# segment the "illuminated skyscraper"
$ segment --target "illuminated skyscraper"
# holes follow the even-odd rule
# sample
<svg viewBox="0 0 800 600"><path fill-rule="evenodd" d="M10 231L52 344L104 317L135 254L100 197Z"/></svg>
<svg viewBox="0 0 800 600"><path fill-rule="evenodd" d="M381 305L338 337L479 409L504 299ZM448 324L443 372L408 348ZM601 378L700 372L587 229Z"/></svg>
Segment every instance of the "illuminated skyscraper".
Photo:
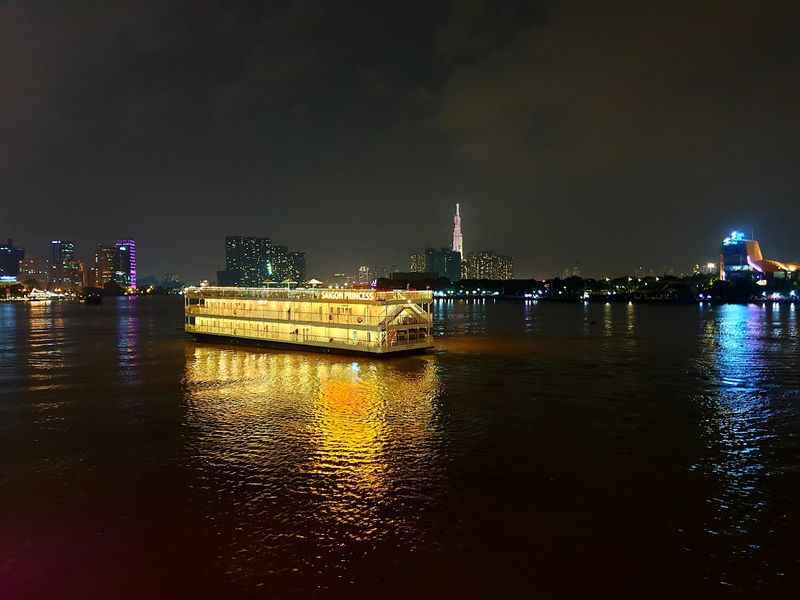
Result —
<svg viewBox="0 0 800 600"><path fill-rule="evenodd" d="M294 251L288 253L289 263L289 270L290 268L289 278L297 282L301 282L305 281L306 275L306 267L305 252L298 252Z"/></svg>
<svg viewBox="0 0 800 600"><path fill-rule="evenodd" d="M453 240L452 249L453 251L458 253L462 259L464 258L463 247L463 239L461 225L460 206L457 202L454 218Z"/></svg>
<svg viewBox="0 0 800 600"><path fill-rule="evenodd" d="M237 235L225 237L225 271L219 272L219 284L224 285L230 285L246 287L258 287L263 285L265 280L271 279L273 268L270 255L272 246L270 238L263 238Z"/></svg>
<svg viewBox="0 0 800 600"><path fill-rule="evenodd" d="M0 244L0 277L13 278L18 276L20 272L20 267L21 263L24 258L24 249L15 247L11 239L9 239L6 244Z"/></svg>
<svg viewBox="0 0 800 600"><path fill-rule="evenodd" d="M513 261L510 256L498 255L491 251L482 251L477 253L472 253L464 260L464 279L473 279L508 280L513 278Z"/></svg>
<svg viewBox="0 0 800 600"><path fill-rule="evenodd" d="M75 257L75 243L68 240L53 240L51 243L51 257L50 264L51 268L59 268L67 261L73 260Z"/></svg>
<svg viewBox="0 0 800 600"><path fill-rule="evenodd" d="M410 271L416 273L428 273L436 277L443 277L455 282L461 278L461 255L457 252L448 248L443 248L437 249L429 247L421 253L411 255L410 264Z"/></svg>
<svg viewBox="0 0 800 600"><path fill-rule="evenodd" d="M50 265L50 273L49 282L50 286L56 288L67 287L71 287L74 282L74 266L73 262L75 259L75 242L67 240L51 240Z"/></svg>
<svg viewBox="0 0 800 600"><path fill-rule="evenodd" d="M40 257L30 257L22 260L20 267L20 281L24 281L35 282L36 287L43 289L47 287L49 276L46 260Z"/></svg>
<svg viewBox="0 0 800 600"><path fill-rule="evenodd" d="M269 250L268 256L269 260L268 265L270 270L267 279L271 281L280 282L291 280L296 282L297 280L291 276L290 261L288 247L283 245L273 245Z"/></svg>
<svg viewBox="0 0 800 600"><path fill-rule="evenodd" d="M97 287L102 287L109 282L114 280L115 262L117 251L116 246L98 245L96 248L94 260L94 268L95 278L94 285Z"/></svg>
<svg viewBox="0 0 800 600"><path fill-rule="evenodd" d="M226 286L253 287L263 287L269 282L279 283L288 280L299 282L305 279L305 252L290 252L286 246L274 245L270 238L246 236L226 236L225 241L225 269L217 274L219 285Z"/></svg>
<svg viewBox="0 0 800 600"><path fill-rule="evenodd" d="M137 285L136 264L136 244L134 240L118 240L115 245L116 249L114 264L114 281L123 288L129 288L136 289Z"/></svg>
<svg viewBox="0 0 800 600"><path fill-rule="evenodd" d="M410 256L409 264L409 268L410 272L418 273L425 272L426 266L426 259L425 254L415 253Z"/></svg>
<svg viewBox="0 0 800 600"><path fill-rule="evenodd" d="M71 259L63 262L61 277L58 285L61 289L76 291L81 289L85 284L85 266L82 261L75 259Z"/></svg>

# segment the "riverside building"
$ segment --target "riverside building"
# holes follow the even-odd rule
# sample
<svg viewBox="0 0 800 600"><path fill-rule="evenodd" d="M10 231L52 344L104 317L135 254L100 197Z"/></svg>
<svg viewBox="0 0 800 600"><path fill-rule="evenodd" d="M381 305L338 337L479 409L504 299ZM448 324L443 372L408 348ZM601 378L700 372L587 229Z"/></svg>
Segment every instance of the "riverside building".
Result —
<svg viewBox="0 0 800 600"><path fill-rule="evenodd" d="M95 250L94 265L95 280L94 287L102 287L106 284L114 280L115 266L117 251L116 246L104 245L98 245Z"/></svg>
<svg viewBox="0 0 800 600"><path fill-rule="evenodd" d="M118 240L115 244L116 251L114 263L114 273L113 278L116 283L124 288L137 289L137 263L136 242L130 238L126 240Z"/></svg>
<svg viewBox="0 0 800 600"><path fill-rule="evenodd" d="M409 263L410 268L409 271L413 273L425 273L432 274L436 277L443 277L453 281L458 281L461 277L461 256L458 252L445 248L437 249L429 247L425 249L423 253L411 255Z"/></svg>
<svg viewBox="0 0 800 600"><path fill-rule="evenodd" d="M463 274L465 279L509 280L513 278L513 260L510 256L498 255L491 251L480 251L482 252L470 253L464 261Z"/></svg>
<svg viewBox="0 0 800 600"><path fill-rule="evenodd" d="M185 331L199 337L233 338L242 340L299 346L330 351L351 351L375 354L421 351L432 347L431 318L432 291L380 291L369 289L298 288L190 287L185 290Z"/></svg>
<svg viewBox="0 0 800 600"><path fill-rule="evenodd" d="M4 277L8 281L18 277L20 273L20 267L25 255L24 249L15 247L12 240L9 238L6 244L0 243L0 277Z"/></svg>
<svg viewBox="0 0 800 600"><path fill-rule="evenodd" d="M761 281L769 279L796 279L800 270L800 263L780 261L764 258L759 241L746 237L744 233L738 231L734 231L722 241L719 269L720 277L724 280L751 279Z"/></svg>
<svg viewBox="0 0 800 600"><path fill-rule="evenodd" d="M290 251L286 246L273 244L271 238L235 235L225 237L225 269L216 273L219 286L258 287L273 283L278 283L288 280L299 283L305 279L306 257L304 252Z"/></svg>
<svg viewBox="0 0 800 600"><path fill-rule="evenodd" d="M35 284L36 288L46 289L48 284L49 276L47 261L41 257L34 256L32 257L24 258L20 264L20 274L19 278L21 282L29 282Z"/></svg>
<svg viewBox="0 0 800 600"><path fill-rule="evenodd" d="M75 243L70 240L51 240L50 251L50 268L49 285L56 289L73 287L75 283Z"/></svg>

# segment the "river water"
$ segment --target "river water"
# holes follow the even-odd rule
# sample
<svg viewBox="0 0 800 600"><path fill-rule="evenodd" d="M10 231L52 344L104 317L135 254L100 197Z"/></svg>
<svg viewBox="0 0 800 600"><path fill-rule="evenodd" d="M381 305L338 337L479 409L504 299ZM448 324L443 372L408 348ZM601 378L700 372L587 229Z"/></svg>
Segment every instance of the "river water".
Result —
<svg viewBox="0 0 800 600"><path fill-rule="evenodd" d="M180 298L120 298L102 304L0 305L0 598L281 597L565 597L590 594L617 597L784 596L796 593L800 564L800 306L650 306L441 301L435 305L437 351L425 355L385 359L308 353L196 342L183 336Z"/></svg>

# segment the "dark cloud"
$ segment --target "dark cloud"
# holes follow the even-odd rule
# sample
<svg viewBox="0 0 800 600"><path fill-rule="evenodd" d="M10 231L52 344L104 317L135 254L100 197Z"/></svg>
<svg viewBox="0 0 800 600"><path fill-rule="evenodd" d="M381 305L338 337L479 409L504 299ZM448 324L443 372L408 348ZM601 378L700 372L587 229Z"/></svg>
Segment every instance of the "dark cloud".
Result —
<svg viewBox="0 0 800 600"><path fill-rule="evenodd" d="M519 273L545 275L579 258L590 271L621 271L642 262L657 267L700 261L713 255L719 237L728 226L756 227L770 252L796 258L792 226L800 216L795 199L798 120L798 44L793 30L800 8L750 2L671 3L662 7L640 2L338 2L184 2L8 2L0 6L0 53L7 61L0 75L0 176L3 182L2 228L36 253L50 237L75 237L87 250L98 241L131 235L139 238L143 272L177 270L192 277L210 274L222 260L222 236L238 232L268 235L309 252L309 265L321 276L363 261L404 264L407 253L420 245L448 243L451 203L463 202L466 249L491 248L515 255Z"/></svg>

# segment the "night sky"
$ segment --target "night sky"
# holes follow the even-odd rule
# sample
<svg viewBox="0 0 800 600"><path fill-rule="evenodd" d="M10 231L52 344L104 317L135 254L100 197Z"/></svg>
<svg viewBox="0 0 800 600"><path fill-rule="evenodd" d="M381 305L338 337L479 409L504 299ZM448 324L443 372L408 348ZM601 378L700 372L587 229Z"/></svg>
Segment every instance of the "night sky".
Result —
<svg viewBox="0 0 800 600"><path fill-rule="evenodd" d="M720 240L732 226L755 231L769 257L800 261L800 168L800 41L800 3L723 0L685 2L597 1L334 2L122 1L113 2L12 0L0 3L0 238L12 237L31 254L45 254L50 238L73 238L86 259L97 243L133 236L139 243L140 276L175 271L190 280L212 276L223 263L225 234L258 234L307 252L310 276L352 269L360 263L407 266L407 254L424 245L450 245L453 203L462 202L465 250L491 249L514 256L517 276L549 276L578 260L587 274L621 273L641 265L658 270L716 258Z"/></svg>

